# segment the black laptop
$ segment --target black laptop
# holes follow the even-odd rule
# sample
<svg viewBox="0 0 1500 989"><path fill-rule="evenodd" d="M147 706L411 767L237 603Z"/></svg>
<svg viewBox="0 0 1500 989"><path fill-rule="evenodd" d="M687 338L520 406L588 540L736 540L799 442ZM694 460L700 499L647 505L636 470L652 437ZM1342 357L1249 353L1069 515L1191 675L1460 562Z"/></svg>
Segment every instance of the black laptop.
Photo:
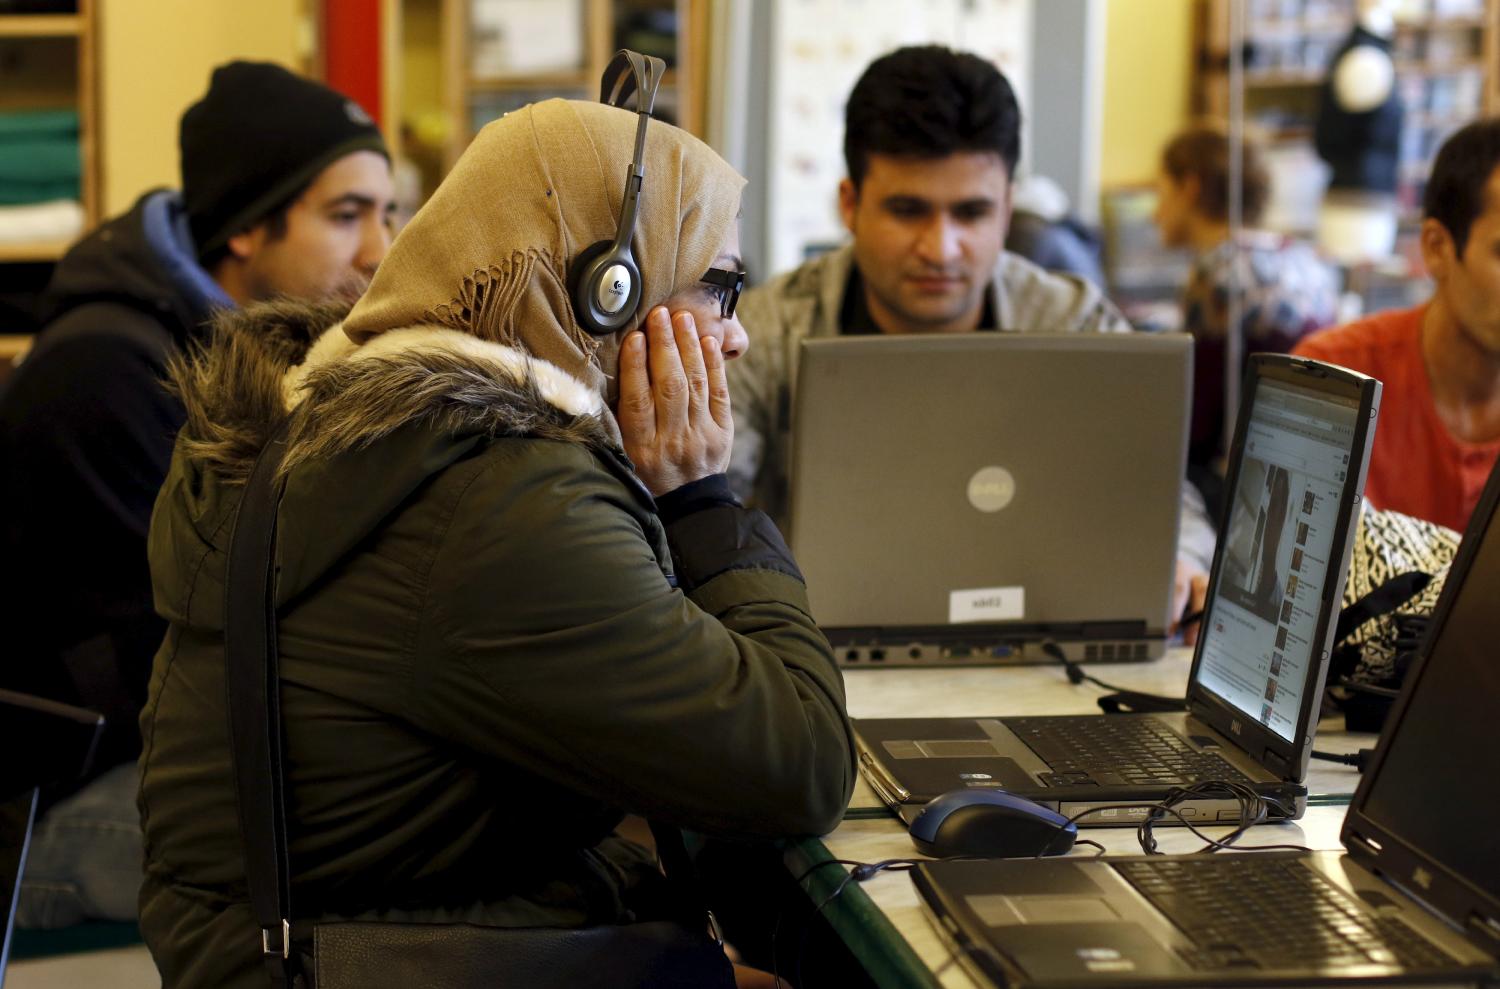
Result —
<svg viewBox="0 0 1500 989"><path fill-rule="evenodd" d="M1225 486L1233 494L1220 529L1205 613L1188 684L1187 711L1161 714L1024 717L856 719L862 772L883 800L905 818L938 794L965 787L996 787L1033 799L1070 816L1098 806L1080 825L1134 824L1147 810L1103 806L1160 799L1172 788L1209 780L1229 780L1252 787L1274 801L1273 817L1299 817L1306 804L1306 774L1375 426L1381 385L1367 376L1306 359L1260 354L1251 356ZM1239 803L1227 798L1192 798L1178 809L1195 820L1239 819Z"/></svg>
<svg viewBox="0 0 1500 989"><path fill-rule="evenodd" d="M934 862L920 865L913 877L924 905L965 965L981 982L1020 987L1133 987L1179 985L1322 985L1357 981L1362 985L1473 985L1500 982L1500 782L1500 747L1493 722L1500 707L1500 523L1500 471L1494 472L1469 527L1430 627L1368 771L1346 815L1341 836L1345 852L1277 852L1074 860Z"/></svg>

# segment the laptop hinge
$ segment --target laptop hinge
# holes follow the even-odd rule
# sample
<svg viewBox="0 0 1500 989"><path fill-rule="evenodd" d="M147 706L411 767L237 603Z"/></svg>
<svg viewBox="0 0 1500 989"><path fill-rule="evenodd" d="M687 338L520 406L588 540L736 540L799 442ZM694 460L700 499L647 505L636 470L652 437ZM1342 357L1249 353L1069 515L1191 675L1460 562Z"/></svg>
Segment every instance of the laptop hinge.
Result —
<svg viewBox="0 0 1500 989"><path fill-rule="evenodd" d="M910 798L911 794L885 772L880 763L867 752L862 751L859 756L862 767L866 770L865 778L880 799L889 807L896 808L903 804Z"/></svg>
<svg viewBox="0 0 1500 989"><path fill-rule="evenodd" d="M1269 771L1275 774L1280 778L1285 779L1290 766L1289 762L1273 750L1268 748L1263 750L1262 765Z"/></svg>

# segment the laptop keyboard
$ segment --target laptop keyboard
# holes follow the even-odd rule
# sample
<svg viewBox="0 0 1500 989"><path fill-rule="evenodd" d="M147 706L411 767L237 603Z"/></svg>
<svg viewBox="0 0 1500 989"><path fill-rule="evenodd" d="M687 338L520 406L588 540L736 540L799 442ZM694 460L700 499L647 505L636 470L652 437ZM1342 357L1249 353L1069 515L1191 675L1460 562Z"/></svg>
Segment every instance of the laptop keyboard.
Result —
<svg viewBox="0 0 1500 989"><path fill-rule="evenodd" d="M1252 786L1252 781L1218 754L1196 750L1180 735L1153 718L1100 716L1096 717L1061 717L1007 718L1003 723L1052 768L1039 776L1047 786L1107 785L1120 786L1150 785L1175 786L1207 781L1233 781Z"/></svg>
<svg viewBox="0 0 1500 989"><path fill-rule="evenodd" d="M1245 855L1115 863L1114 868L1195 943L1193 948L1180 952L1187 963L1198 969L1275 969L1376 963L1414 968L1456 967L1456 961L1400 920L1371 913L1355 898L1300 862Z"/></svg>

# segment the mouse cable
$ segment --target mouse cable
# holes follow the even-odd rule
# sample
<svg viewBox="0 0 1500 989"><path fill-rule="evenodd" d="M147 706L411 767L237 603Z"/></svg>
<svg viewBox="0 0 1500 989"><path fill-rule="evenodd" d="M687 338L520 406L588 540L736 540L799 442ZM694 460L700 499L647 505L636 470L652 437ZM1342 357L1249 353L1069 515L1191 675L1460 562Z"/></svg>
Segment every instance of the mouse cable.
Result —
<svg viewBox="0 0 1500 989"><path fill-rule="evenodd" d="M1130 692L1123 688L1107 683L1088 673L1078 664L1068 658L1060 646L1052 638L1044 638L1038 645L1043 653L1059 662L1064 667L1069 682L1077 686L1088 682L1107 690L1119 693Z"/></svg>
<svg viewBox="0 0 1500 989"><path fill-rule="evenodd" d="M1373 747L1365 747L1359 749L1356 753L1348 754L1335 753L1318 750L1312 750L1311 757L1322 760L1355 767L1359 773L1363 773L1372 758L1375 751Z"/></svg>
<svg viewBox="0 0 1500 989"><path fill-rule="evenodd" d="M817 863L803 871L795 880L799 887L815 872L831 863L852 867L838 883L816 906L801 928L794 963L796 985L805 989L806 984L802 974L802 962L805 955L810 930L827 907L844 892L851 882L861 883L884 871L897 872L908 871L924 860L901 858L893 858L870 863L839 859L830 859ZM782 919L785 913L784 909L779 912L772 932L771 949L773 984L779 989L784 986L779 974L779 957L777 942Z"/></svg>
<svg viewBox="0 0 1500 989"><path fill-rule="evenodd" d="M779 976L779 957L778 946L779 932L786 909L779 910L772 930L770 946L773 978L776 989L782 989L784 984ZM862 867L866 865L857 861L831 858L814 864L806 869L794 879L794 884L800 888L806 880L819 870L830 865L841 865L851 867ZM842 891L842 882L837 890Z"/></svg>
<svg viewBox="0 0 1500 989"><path fill-rule="evenodd" d="M1068 819L1067 824L1076 824L1082 819L1106 810L1146 809L1151 812L1137 827L1137 837L1145 855L1164 854L1158 849L1153 830L1154 825L1164 816L1170 815L1206 845L1198 852L1211 853L1231 847L1253 825L1266 820L1268 807L1290 817L1290 811L1278 801L1261 795L1243 785L1226 781L1205 781L1188 787L1173 789L1162 802L1123 803L1102 805L1079 812ZM1215 789L1233 794L1240 806L1240 822L1230 834L1219 839L1207 835L1178 811L1175 805L1192 797L1211 793ZM1250 851L1273 850L1308 850L1304 846L1279 844L1264 846L1238 846L1240 850Z"/></svg>

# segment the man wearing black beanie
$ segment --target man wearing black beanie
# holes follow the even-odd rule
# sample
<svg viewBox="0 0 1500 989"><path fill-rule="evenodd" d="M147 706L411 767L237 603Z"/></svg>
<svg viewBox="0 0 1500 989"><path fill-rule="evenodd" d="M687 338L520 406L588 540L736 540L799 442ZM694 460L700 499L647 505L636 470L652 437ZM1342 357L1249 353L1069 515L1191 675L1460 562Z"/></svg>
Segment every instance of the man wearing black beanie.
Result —
<svg viewBox="0 0 1500 989"><path fill-rule="evenodd" d="M136 721L164 625L153 611L145 544L152 506L185 411L161 384L166 363L203 339L213 311L280 296L309 300L358 297L387 250L393 198L389 158L378 128L361 107L337 93L272 64L233 62L215 69L207 92L180 120L182 191L155 190L76 245L60 260L49 287L44 329L0 397L0 552L13 579L0 607L9 640L0 660L0 685L62 700L102 712L110 725L91 779L73 794L58 795L37 826L17 913L21 927L61 927L91 918L134 919L142 856L134 761L141 747Z"/></svg>

